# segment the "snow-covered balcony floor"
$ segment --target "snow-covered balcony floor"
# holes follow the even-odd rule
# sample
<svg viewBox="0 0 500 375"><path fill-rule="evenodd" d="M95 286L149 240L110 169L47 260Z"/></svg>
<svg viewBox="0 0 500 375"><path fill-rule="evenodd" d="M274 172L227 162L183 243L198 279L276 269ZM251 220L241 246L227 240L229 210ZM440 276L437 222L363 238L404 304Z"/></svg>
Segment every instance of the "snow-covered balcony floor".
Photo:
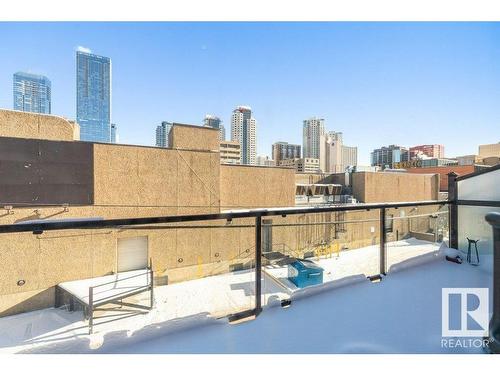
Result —
<svg viewBox="0 0 500 375"><path fill-rule="evenodd" d="M253 272L242 272L206 278L154 289L158 306L151 312L104 324L98 334L86 335L86 324L81 319L81 313L72 313L56 309L47 309L0 319L0 351L13 352L77 353L303 353L465 353L483 352L480 348L441 348L441 288L446 287L491 287L492 274L466 264L459 265L444 261L444 253L431 254L436 248L411 243L403 246L392 246L388 251L402 256L398 260L416 256L418 248L424 255L417 261L396 264L381 283L372 283L362 276L348 276L317 288L288 292L278 288L266 275L263 285L265 296L264 302L269 304L257 319L238 324L228 324L227 319L216 319L207 310L221 311L234 304L233 309L250 307L254 297L248 287L252 282ZM283 309L275 302L290 295L293 301L289 308ZM325 259L320 261L328 273L328 263L334 264L335 260ZM214 289L221 289L219 294L207 293L207 282ZM378 258L377 252L367 248L358 250L372 253ZM194 294L186 295L186 284ZM349 256L357 257L352 249Z"/></svg>

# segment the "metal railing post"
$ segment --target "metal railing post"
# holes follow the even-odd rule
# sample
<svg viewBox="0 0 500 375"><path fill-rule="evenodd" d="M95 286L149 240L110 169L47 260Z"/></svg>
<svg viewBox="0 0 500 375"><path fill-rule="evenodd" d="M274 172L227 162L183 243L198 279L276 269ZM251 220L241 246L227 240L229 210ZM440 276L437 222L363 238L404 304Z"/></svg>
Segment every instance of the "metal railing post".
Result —
<svg viewBox="0 0 500 375"><path fill-rule="evenodd" d="M92 334L93 332L93 287L89 287L89 334Z"/></svg>
<svg viewBox="0 0 500 375"><path fill-rule="evenodd" d="M380 263L380 274L385 276L386 272L386 229L385 225L386 217L386 213L385 208L381 208L380 211L380 253L379 257Z"/></svg>
<svg viewBox="0 0 500 375"><path fill-rule="evenodd" d="M449 211L449 247L454 249L458 249L458 207L456 202L458 199L458 192L457 183L456 179L458 175L451 171L448 175L448 191Z"/></svg>
<svg viewBox="0 0 500 375"><path fill-rule="evenodd" d="M488 348L491 353L500 354L500 213L490 213L486 215L486 220L493 228L493 307L493 313L489 325L489 343Z"/></svg>
<svg viewBox="0 0 500 375"><path fill-rule="evenodd" d="M152 310L154 306L154 278L152 262L152 258L150 258L149 266L150 288L150 310Z"/></svg>
<svg viewBox="0 0 500 375"><path fill-rule="evenodd" d="M262 221L260 215L255 218L255 267L255 304L255 313L256 317L261 312L262 308L261 296L262 292L262 272L261 268L262 262Z"/></svg>

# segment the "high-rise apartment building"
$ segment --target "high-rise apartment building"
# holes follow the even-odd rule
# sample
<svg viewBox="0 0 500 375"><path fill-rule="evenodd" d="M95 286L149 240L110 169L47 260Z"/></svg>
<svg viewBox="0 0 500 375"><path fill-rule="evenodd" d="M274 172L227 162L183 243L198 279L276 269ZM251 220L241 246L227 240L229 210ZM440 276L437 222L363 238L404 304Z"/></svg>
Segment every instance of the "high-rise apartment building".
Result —
<svg viewBox="0 0 500 375"><path fill-rule="evenodd" d="M111 60L107 57L99 56L94 54L78 51L76 53L77 66L76 70L77 78L77 122L80 127L80 138L85 141L100 142L111 142Z"/></svg>
<svg viewBox="0 0 500 375"><path fill-rule="evenodd" d="M342 150L342 155L344 171L345 171L345 168L350 167L357 166L358 155L358 151L357 147L353 146L347 146L343 145Z"/></svg>
<svg viewBox="0 0 500 375"><path fill-rule="evenodd" d="M211 127L219 130L219 141L225 141L226 137L225 127L223 126L222 122L219 117L212 115L207 114L204 119L204 126Z"/></svg>
<svg viewBox="0 0 500 375"><path fill-rule="evenodd" d="M319 119L315 117L303 121L303 158L313 158L320 159L320 149L321 137L325 134L325 130L324 119Z"/></svg>
<svg viewBox="0 0 500 375"><path fill-rule="evenodd" d="M414 146L409 148L409 153L410 159L421 158L444 158L444 145L436 144L431 144L427 145L422 145Z"/></svg>
<svg viewBox="0 0 500 375"><path fill-rule="evenodd" d="M393 164L406 161L409 161L409 152L407 148L401 146L395 145L389 145L389 146L376 149L371 153L371 166L379 166L383 168L392 168Z"/></svg>
<svg viewBox="0 0 500 375"><path fill-rule="evenodd" d="M113 123L111 125L110 142L113 143L118 143L118 132L117 125Z"/></svg>
<svg viewBox="0 0 500 375"><path fill-rule="evenodd" d="M293 159L301 157L301 146L296 144L290 144L286 142L277 142L272 145L272 157L277 166L281 160L288 159Z"/></svg>
<svg viewBox="0 0 500 375"><path fill-rule="evenodd" d="M13 108L20 111L48 114L51 114L51 82L46 76L20 72L18 72L13 75Z"/></svg>
<svg viewBox="0 0 500 375"><path fill-rule="evenodd" d="M252 116L251 108L247 106L239 106L233 111L231 119L231 140L239 143L241 147L241 164L256 165L256 121Z"/></svg>
<svg viewBox="0 0 500 375"><path fill-rule="evenodd" d="M165 148L169 147L168 136L173 124L171 122L163 121L156 129L156 140L155 144L157 147L161 147Z"/></svg>

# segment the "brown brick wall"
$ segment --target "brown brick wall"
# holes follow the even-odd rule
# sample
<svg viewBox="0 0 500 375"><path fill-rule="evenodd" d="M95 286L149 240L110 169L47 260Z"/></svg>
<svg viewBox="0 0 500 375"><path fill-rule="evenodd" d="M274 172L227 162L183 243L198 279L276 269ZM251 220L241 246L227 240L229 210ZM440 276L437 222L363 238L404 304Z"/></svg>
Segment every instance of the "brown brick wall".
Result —
<svg viewBox="0 0 500 375"><path fill-rule="evenodd" d="M418 174L439 174L440 179L439 191L448 191L448 178L447 174L451 172L455 172L458 176L468 174L474 172L474 165L468 165L466 166L451 166L433 167L415 168L411 168L407 169L407 173Z"/></svg>

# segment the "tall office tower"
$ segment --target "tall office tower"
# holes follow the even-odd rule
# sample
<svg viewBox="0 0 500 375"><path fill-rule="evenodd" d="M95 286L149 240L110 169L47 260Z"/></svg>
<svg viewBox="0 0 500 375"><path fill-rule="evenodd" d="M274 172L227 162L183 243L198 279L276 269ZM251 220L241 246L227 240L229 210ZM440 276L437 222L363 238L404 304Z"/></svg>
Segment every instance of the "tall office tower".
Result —
<svg viewBox="0 0 500 375"><path fill-rule="evenodd" d="M409 152L407 148L396 145L389 145L389 146L376 149L371 153L371 166L378 166L384 168L392 168L394 163L406 161L409 161Z"/></svg>
<svg viewBox="0 0 500 375"><path fill-rule="evenodd" d="M256 165L256 121L252 116L251 108L247 106L239 106L233 111L231 119L231 141L237 141L241 146L241 164Z"/></svg>
<svg viewBox="0 0 500 375"><path fill-rule="evenodd" d="M85 141L100 142L111 142L111 59L86 52L77 51L76 55L77 65L77 121L80 127L80 138Z"/></svg>
<svg viewBox="0 0 500 375"><path fill-rule="evenodd" d="M429 145L424 145L414 146L409 148L410 159L419 158L444 158L444 145L436 144L431 144Z"/></svg>
<svg viewBox="0 0 500 375"><path fill-rule="evenodd" d="M339 173L344 172L343 159L343 133L331 131L327 133L320 136L320 168L322 172L327 173Z"/></svg>
<svg viewBox="0 0 500 375"><path fill-rule="evenodd" d="M156 129L156 146L165 148L169 147L168 137L169 135L170 129L172 128L172 124L171 122L163 121Z"/></svg>
<svg viewBox="0 0 500 375"><path fill-rule="evenodd" d="M18 72L13 75L13 108L20 111L48 114L51 114L51 82L46 76L20 72Z"/></svg>
<svg viewBox="0 0 500 375"><path fill-rule="evenodd" d="M325 130L324 119L319 119L315 117L303 121L303 158L313 158L320 159L320 138L325 134Z"/></svg>
<svg viewBox="0 0 500 375"><path fill-rule="evenodd" d="M342 161L344 169L344 172L347 167L350 167L357 166L357 159L358 151L357 147L353 146L347 146L343 145L342 150Z"/></svg>
<svg viewBox="0 0 500 375"><path fill-rule="evenodd" d="M113 143L118 143L118 137L119 139L117 125L113 123L112 122L111 127L110 142Z"/></svg>
<svg viewBox="0 0 500 375"><path fill-rule="evenodd" d="M204 119L204 126L211 127L219 130L219 141L225 141L226 137L225 128L222 123L222 122L219 117L212 115L207 114Z"/></svg>
<svg viewBox="0 0 500 375"><path fill-rule="evenodd" d="M301 146L296 144L290 144L286 142L277 142L272 145L272 157L277 166L281 160L288 159L293 159L301 157Z"/></svg>

